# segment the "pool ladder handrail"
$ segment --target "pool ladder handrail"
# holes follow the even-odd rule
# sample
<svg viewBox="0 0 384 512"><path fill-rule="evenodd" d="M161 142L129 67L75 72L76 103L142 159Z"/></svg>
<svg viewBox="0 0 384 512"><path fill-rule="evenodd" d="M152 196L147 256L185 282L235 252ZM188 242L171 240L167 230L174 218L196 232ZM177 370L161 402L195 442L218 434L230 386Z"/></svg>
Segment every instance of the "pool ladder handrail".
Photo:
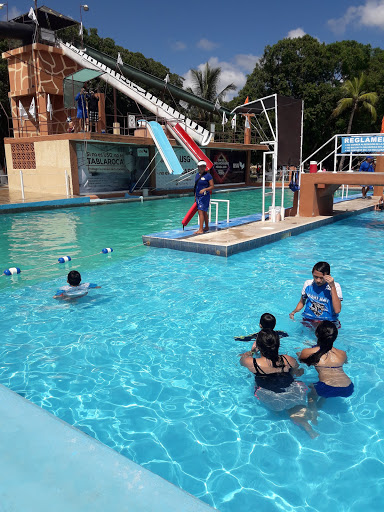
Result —
<svg viewBox="0 0 384 512"><path fill-rule="evenodd" d="M220 202L225 203L227 203L227 224L229 224L229 218L230 204L230 200L216 199L211 199L209 207L209 223L211 223L211 219L212 213L211 209L212 205L215 205L216 211L216 220L215 224L218 225L218 220L219 204Z"/></svg>

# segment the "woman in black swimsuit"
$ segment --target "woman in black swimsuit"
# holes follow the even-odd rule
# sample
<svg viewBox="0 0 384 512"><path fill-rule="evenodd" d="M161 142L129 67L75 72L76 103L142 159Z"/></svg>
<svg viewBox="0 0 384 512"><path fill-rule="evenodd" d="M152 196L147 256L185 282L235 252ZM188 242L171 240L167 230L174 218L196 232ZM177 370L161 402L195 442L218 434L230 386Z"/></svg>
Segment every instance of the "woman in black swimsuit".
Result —
<svg viewBox="0 0 384 512"><path fill-rule="evenodd" d="M271 329L263 329L258 333L256 341L256 353L260 352L260 357L253 358L253 351L241 353L240 364L246 368L255 375L255 395L257 399L270 409L276 411L280 411L287 410L291 420L303 427L312 438L317 436L317 434L308 423L307 410L305 406L307 402L307 395L308 389L304 383L294 380L294 375L302 375L303 370L299 368L298 362L292 357L288 355L279 355L280 339L278 334Z"/></svg>

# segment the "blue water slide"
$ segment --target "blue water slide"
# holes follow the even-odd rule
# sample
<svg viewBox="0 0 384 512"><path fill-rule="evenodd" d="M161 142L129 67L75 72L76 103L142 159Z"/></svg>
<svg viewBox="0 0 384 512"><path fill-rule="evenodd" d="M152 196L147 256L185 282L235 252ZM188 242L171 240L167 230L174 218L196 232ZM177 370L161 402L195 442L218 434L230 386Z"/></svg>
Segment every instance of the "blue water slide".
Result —
<svg viewBox="0 0 384 512"><path fill-rule="evenodd" d="M167 137L164 132L162 126L158 123L154 121L148 122L144 120L141 120L137 123L141 126L146 127L149 131L162 158L168 170L172 174L183 174L183 169Z"/></svg>

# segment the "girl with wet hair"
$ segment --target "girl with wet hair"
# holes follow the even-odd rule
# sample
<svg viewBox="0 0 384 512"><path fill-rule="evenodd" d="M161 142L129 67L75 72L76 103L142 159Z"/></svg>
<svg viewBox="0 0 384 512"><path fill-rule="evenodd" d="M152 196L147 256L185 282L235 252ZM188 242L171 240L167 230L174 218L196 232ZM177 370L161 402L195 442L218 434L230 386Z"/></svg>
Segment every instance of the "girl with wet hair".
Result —
<svg viewBox="0 0 384 512"><path fill-rule="evenodd" d="M304 309L302 316L303 324L309 327L316 327L318 323L324 320L331 320L337 327L341 326L338 318L341 310L341 303L343 299L340 284L334 281L330 273L331 272L329 263L321 261L313 265L312 274L312 279L306 280L303 286L300 299L296 307L288 316L293 320L296 313Z"/></svg>
<svg viewBox="0 0 384 512"><path fill-rule="evenodd" d="M254 394L257 399L270 410L277 411L287 411L292 421L303 427L312 438L318 436L309 424L306 414L307 395L308 389L305 384L294 379L294 375L302 375L303 371L299 366L296 359L286 354L279 355L280 339L278 333L271 329L263 329L257 334L255 351L251 351L241 354L240 363L255 375L255 389ZM253 354L260 352L260 357L253 358Z"/></svg>
<svg viewBox="0 0 384 512"><path fill-rule="evenodd" d="M307 416L310 417L312 422L316 423L319 409L323 404L326 398L337 397L349 397L354 392L354 385L343 370L343 364L347 363L347 356L345 351L332 347L338 335L338 330L334 323L329 321L323 321L316 329L317 345L311 348L304 349L298 355L300 361L310 366L314 366L318 374L319 381L311 385L311 390L308 396L308 412Z"/></svg>
<svg viewBox="0 0 384 512"><path fill-rule="evenodd" d="M343 366L347 361L347 356L345 351L333 347L333 343L337 338L338 334L338 330L334 323L329 321L324 321L316 327L317 346L302 350L299 355L299 360L310 366L314 366L319 375L319 381L313 385L313 389L312 398L315 399L319 397L325 398L334 397L349 397L354 392L354 385L343 370Z"/></svg>

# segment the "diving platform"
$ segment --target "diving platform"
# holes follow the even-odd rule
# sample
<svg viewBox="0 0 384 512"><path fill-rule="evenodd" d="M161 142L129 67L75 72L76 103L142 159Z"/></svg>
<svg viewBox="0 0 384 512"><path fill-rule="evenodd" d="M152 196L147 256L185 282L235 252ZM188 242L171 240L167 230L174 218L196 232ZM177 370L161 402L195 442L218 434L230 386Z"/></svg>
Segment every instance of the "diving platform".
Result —
<svg viewBox="0 0 384 512"><path fill-rule="evenodd" d="M370 196L370 199L350 198L346 200L335 200L331 215L319 215L311 217L302 217L298 216L286 217L284 221L272 223L268 220L261 223L261 215L259 214L234 219L230 219L229 223L222 221L217 224L210 224L210 231L203 234L195 235L194 232L199 228L195 225L184 230L178 229L143 236L143 242L146 246L172 249L182 251L228 257L238 253L254 249L329 224L347 217L372 210L380 198Z"/></svg>

